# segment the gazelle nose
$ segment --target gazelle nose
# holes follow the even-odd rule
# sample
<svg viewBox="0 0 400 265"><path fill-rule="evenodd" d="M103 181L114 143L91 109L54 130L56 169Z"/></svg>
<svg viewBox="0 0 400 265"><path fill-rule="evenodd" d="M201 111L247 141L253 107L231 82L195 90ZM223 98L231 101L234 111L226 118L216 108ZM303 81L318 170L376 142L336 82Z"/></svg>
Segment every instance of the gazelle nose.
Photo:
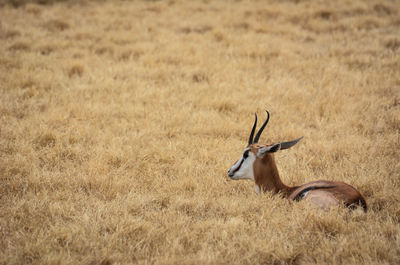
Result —
<svg viewBox="0 0 400 265"><path fill-rule="evenodd" d="M227 176L232 177L235 175L231 173L229 169L228 174L229 175Z"/></svg>

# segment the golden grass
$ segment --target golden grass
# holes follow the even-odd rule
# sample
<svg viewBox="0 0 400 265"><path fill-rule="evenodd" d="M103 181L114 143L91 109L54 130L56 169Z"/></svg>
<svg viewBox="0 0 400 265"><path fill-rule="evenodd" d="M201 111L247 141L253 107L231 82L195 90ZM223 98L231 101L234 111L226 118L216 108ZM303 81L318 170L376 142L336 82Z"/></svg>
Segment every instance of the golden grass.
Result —
<svg viewBox="0 0 400 265"><path fill-rule="evenodd" d="M368 264L400 264L400 7L397 1L171 1L64 2L45 5L15 1L0 8L0 227L0 264ZM252 182L227 180L226 172L245 147L255 111L260 114L267 107L273 116L260 141L270 143L305 136L302 142L290 150L277 153L276 160L284 182L292 186L319 179L344 181L358 188L369 203L369 212L361 216L340 208L325 212L314 209L304 202L294 203L266 194L257 197Z"/></svg>

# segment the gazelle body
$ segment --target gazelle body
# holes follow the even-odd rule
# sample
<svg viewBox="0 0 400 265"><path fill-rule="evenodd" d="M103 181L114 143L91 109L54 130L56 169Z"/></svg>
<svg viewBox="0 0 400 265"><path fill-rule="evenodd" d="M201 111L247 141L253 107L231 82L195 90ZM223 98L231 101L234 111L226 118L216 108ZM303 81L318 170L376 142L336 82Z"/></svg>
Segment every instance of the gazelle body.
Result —
<svg viewBox="0 0 400 265"><path fill-rule="evenodd" d="M254 181L257 193L266 192L278 193L288 199L297 201L302 200L307 200L322 208L326 209L334 205L343 204L349 208L353 208L360 205L366 212L367 206L365 200L359 192L352 186L343 182L327 181L323 180L315 181L299 186L290 187L286 185L281 181L277 167L274 158L274 153L280 150L287 149L298 143L302 137L292 141L285 142L269 145L264 145L258 144L259 137L267 124L270 116L267 110L268 117L253 140L253 138L257 122L257 114L250 136L248 145L245 149L241 158L229 169L228 174L230 178L234 180L243 179L250 179Z"/></svg>

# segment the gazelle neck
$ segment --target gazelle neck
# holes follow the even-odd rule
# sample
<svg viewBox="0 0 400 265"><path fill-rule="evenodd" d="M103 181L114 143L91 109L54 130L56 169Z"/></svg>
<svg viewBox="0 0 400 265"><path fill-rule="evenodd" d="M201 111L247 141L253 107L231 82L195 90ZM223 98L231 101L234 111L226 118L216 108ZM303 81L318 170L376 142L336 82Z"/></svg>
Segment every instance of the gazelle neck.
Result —
<svg viewBox="0 0 400 265"><path fill-rule="evenodd" d="M275 194L280 193L285 196L288 196L293 188L286 185L281 181L278 170L276 166L274 158L272 154L268 154L261 159L257 159L254 164L254 180L256 185L258 185L261 191L265 192L269 191Z"/></svg>

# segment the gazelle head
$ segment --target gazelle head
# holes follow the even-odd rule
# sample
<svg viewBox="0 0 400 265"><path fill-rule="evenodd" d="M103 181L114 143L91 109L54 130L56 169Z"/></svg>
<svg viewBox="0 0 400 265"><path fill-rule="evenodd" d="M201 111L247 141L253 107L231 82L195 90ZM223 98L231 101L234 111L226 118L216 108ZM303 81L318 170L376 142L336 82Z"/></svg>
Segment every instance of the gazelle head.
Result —
<svg viewBox="0 0 400 265"><path fill-rule="evenodd" d="M276 166L273 158L272 153L276 152L280 150L287 149L293 146L300 141L302 137L292 141L278 143L270 145L262 145L257 143L263 131L269 120L270 116L269 112L267 111L268 116L266 120L259 130L253 140L253 138L257 123L257 114L255 114L255 120L249 139L247 147L244 150L241 156L228 171L228 175L231 179L235 180L242 179L250 179L257 182L256 179L260 177L259 174L273 174L274 171L276 171Z"/></svg>

